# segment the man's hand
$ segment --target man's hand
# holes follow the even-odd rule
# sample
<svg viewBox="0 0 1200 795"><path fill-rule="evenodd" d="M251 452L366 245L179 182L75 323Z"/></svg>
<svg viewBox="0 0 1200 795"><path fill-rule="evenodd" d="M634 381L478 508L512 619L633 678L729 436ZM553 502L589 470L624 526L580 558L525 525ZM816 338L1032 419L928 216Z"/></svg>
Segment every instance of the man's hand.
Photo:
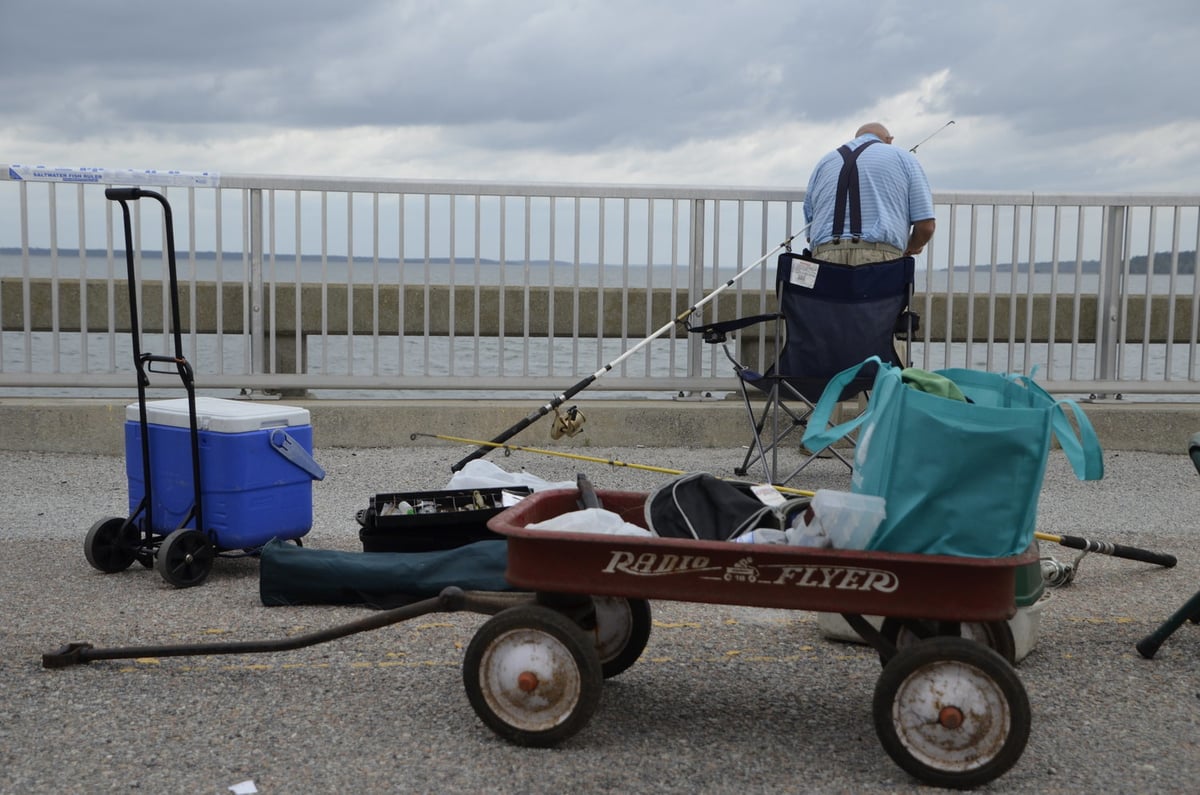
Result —
<svg viewBox="0 0 1200 795"><path fill-rule="evenodd" d="M912 226L910 237L904 253L905 256L911 256L916 255L922 252L925 246L933 236L935 229L935 219L931 218L915 222Z"/></svg>

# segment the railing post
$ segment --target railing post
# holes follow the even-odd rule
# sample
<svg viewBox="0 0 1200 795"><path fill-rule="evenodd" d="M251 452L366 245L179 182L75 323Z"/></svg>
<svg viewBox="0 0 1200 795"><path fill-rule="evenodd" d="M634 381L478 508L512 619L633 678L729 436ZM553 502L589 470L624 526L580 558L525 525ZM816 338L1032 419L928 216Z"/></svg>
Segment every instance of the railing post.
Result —
<svg viewBox="0 0 1200 795"><path fill-rule="evenodd" d="M263 273L264 251L263 216L263 191L259 188L251 188L249 192L250 233L249 238L249 260L250 266L249 281L251 373L256 375L265 373L265 323Z"/></svg>
<svg viewBox="0 0 1200 795"><path fill-rule="evenodd" d="M689 246L689 271L688 306L693 306L704 297L705 237L705 199L694 199L691 203L692 208L691 231ZM695 344L695 340L689 337L688 342L688 362L687 373L689 377L699 377L702 368L704 348L703 344Z"/></svg>
<svg viewBox="0 0 1200 795"><path fill-rule="evenodd" d="M1126 245L1125 236L1127 208L1123 206L1107 206L1104 211L1097 304L1097 331L1095 379L1104 381L1116 379L1122 305L1122 266ZM1095 395L1101 399L1107 395Z"/></svg>

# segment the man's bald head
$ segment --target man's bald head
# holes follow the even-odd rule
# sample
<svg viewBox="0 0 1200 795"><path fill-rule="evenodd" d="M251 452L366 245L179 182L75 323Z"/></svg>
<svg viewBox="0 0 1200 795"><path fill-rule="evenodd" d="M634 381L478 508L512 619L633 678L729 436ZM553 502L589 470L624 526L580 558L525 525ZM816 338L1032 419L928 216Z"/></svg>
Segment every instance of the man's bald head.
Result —
<svg viewBox="0 0 1200 795"><path fill-rule="evenodd" d="M874 134L885 143L892 143L892 137L887 128L880 123L876 122L872 122L863 125L856 131L855 138L865 134Z"/></svg>

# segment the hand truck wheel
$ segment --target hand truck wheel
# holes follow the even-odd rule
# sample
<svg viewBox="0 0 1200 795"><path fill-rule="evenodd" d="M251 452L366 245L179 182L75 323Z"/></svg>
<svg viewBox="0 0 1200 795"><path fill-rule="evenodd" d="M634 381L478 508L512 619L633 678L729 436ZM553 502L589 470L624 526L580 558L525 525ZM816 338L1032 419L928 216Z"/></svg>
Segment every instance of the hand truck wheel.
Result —
<svg viewBox="0 0 1200 795"><path fill-rule="evenodd" d="M191 587L202 584L210 573L215 553L213 546L205 534L194 529L181 528L172 532L164 539L157 552L155 562L155 568L166 582L177 588Z"/></svg>
<svg viewBox="0 0 1200 795"><path fill-rule="evenodd" d="M901 768L924 782L942 787L969 788L991 781L1011 768L1022 755L1030 732L1031 712L1027 694L1014 669L1000 655L976 642L953 636L937 636L903 649L883 668L875 689L872 711L876 732L885 751Z"/></svg>
<svg viewBox="0 0 1200 795"><path fill-rule="evenodd" d="M503 610L483 624L469 643L463 661L463 679L468 699L480 719L499 736L517 745L549 748L573 736L586 724L598 706L603 681L600 661L592 640L573 620L552 609L541 605L524 605Z"/></svg>
<svg viewBox="0 0 1200 795"><path fill-rule="evenodd" d="M126 570L137 557L137 552L140 541L140 534L137 528L122 517L109 517L97 521L89 530L85 538L84 547L85 558L93 568L106 573L114 573Z"/></svg>

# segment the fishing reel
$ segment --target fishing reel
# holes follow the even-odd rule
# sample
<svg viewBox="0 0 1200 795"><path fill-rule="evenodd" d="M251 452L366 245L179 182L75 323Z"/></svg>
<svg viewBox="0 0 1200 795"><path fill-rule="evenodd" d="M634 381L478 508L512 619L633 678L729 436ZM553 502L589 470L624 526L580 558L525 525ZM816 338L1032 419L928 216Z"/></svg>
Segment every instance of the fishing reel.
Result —
<svg viewBox="0 0 1200 795"><path fill-rule="evenodd" d="M1067 563L1062 562L1051 556L1043 556L1040 560L1040 566L1042 578L1046 587L1053 588L1067 587L1072 584L1079 569L1079 565L1088 551L1084 551L1072 561Z"/></svg>
<svg viewBox="0 0 1200 795"><path fill-rule="evenodd" d="M551 437L556 440L564 436L573 437L581 431L586 418L575 405L561 413L556 406L554 410L555 416L551 429Z"/></svg>

